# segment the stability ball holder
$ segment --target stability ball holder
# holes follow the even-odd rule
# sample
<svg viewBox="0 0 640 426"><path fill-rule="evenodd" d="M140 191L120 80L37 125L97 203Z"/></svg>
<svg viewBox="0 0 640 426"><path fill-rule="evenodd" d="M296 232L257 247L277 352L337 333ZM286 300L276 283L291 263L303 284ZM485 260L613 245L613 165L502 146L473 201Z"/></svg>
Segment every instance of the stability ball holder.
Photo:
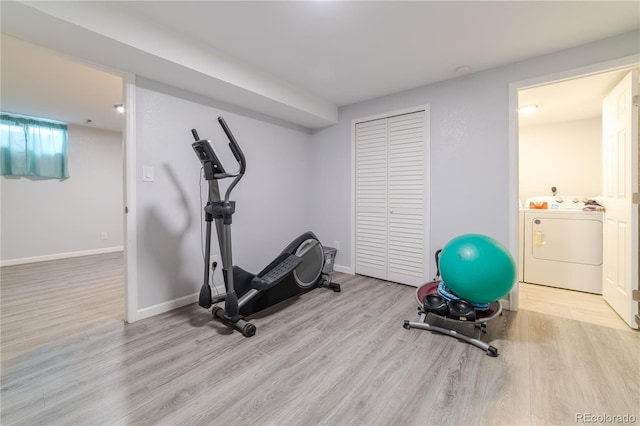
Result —
<svg viewBox="0 0 640 426"><path fill-rule="evenodd" d="M436 251L436 261L438 272L434 280L419 287L416 291L416 301L418 305L419 321L404 320L403 327L408 330L414 328L448 335L473 345L485 351L487 355L494 357L499 356L497 348L481 340L481 335L486 332L487 322L501 315L502 307L500 299L510 291L516 279L516 268L514 260L505 247L497 241L487 236L476 234L467 234L455 238L445 245L444 249ZM461 303L459 299L476 304L489 304L486 309L476 308L472 315L463 317L451 312L456 303ZM439 292L441 273L442 282L458 299L452 299L446 307L434 306L429 297L437 301L436 297L442 298ZM472 324L475 331L473 335L468 335L447 325L447 323ZM444 321L443 325L430 324L429 317L437 317Z"/></svg>
<svg viewBox="0 0 640 426"><path fill-rule="evenodd" d="M508 250L498 241L488 236L477 234L466 234L453 239L444 246L438 262L444 283L456 296L469 302L482 303L489 303L500 299L509 293L516 281L516 265Z"/></svg>

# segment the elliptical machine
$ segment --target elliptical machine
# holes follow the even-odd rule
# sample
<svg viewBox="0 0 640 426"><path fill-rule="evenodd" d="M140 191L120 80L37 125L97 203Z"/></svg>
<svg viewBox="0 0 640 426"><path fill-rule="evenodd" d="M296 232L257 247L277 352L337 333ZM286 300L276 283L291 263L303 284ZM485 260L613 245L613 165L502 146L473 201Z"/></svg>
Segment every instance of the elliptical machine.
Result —
<svg viewBox="0 0 640 426"><path fill-rule="evenodd" d="M323 273L325 257L323 248L316 236L311 232L304 233L289 244L276 259L256 275L233 265L232 258L231 231L232 217L235 212L235 201L230 201L230 194L243 176L246 170L246 161L243 153L226 123L222 117L218 117L218 121L229 140L229 147L239 165L237 172L227 172L220 161L210 141L200 139L195 128L191 131L195 141L192 145L204 169L204 176L208 183L208 202L204 208L206 225L204 278L199 297L199 305L207 310L217 303L225 301L224 309L218 306L213 306L212 315L224 323L237 329L247 338L256 334L256 327L244 318L282 301L321 286L340 292L340 284L332 283L329 275ZM213 296L209 285L211 254L211 225L214 219L222 262L226 294ZM225 193L224 199L221 199L218 180L233 178ZM214 261L213 268L218 265Z"/></svg>

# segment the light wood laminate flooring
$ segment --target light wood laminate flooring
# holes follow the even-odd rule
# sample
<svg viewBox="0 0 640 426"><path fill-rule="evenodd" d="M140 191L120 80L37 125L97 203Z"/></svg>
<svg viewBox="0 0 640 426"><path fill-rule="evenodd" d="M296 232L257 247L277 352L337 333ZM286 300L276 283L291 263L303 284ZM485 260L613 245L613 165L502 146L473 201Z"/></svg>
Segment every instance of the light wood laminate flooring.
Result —
<svg viewBox="0 0 640 426"><path fill-rule="evenodd" d="M124 262L122 251L111 253L4 267L0 268L0 308L2 363L6 362L23 352L71 337L84 335L105 325L114 324L122 324L124 320Z"/></svg>
<svg viewBox="0 0 640 426"><path fill-rule="evenodd" d="M606 302L602 296L594 294L526 283L519 283L520 296L520 304L519 308L552 316L571 319L627 331L632 330Z"/></svg>
<svg viewBox="0 0 640 426"><path fill-rule="evenodd" d="M248 339L213 320L207 311L192 305L130 324L115 321L57 338L50 342L11 348L12 356L2 362L1 417L2 425L143 425L147 424L170 425L204 424L209 425L475 425L576 424L577 415L624 415L640 417L640 334L525 310L505 313L488 324L488 333L482 337L500 350L499 358L488 357L483 351L448 336L402 327L403 320L418 318L413 288L365 277L334 274L334 280L342 284L341 294L319 288L253 318L258 334ZM39 316L37 308L30 315Z"/></svg>

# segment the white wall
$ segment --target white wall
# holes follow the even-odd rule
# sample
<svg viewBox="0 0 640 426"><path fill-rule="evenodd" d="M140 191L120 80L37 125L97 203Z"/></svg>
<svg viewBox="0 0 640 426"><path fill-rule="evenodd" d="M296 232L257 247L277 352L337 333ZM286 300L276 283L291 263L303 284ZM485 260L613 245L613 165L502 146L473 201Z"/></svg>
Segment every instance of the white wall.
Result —
<svg viewBox="0 0 640 426"><path fill-rule="evenodd" d="M551 187L556 186L559 195L582 195L591 196L602 195L602 132L601 117L591 119L524 127L519 130L519 188L519 196L523 204L530 196L551 195Z"/></svg>
<svg viewBox="0 0 640 426"><path fill-rule="evenodd" d="M42 260L62 254L123 247L123 176L122 137L121 133L73 125L68 125L68 157L70 178L63 180L48 179L42 180L2 176L1 212L2 216L1 257L3 264L34 260ZM107 232L108 239L102 240L100 235Z"/></svg>
<svg viewBox="0 0 640 426"><path fill-rule="evenodd" d="M509 84L533 78L628 56L640 53L640 32L634 31L629 33L583 46L404 92L341 108L338 124L313 134L312 151L315 168L326 171L313 182L314 197L310 200L311 214L311 228L316 229L320 238L328 241L339 240L342 248L337 254L336 264L351 267L352 263L350 250L351 240L351 123L353 119L425 104L431 106L431 161L430 166L431 188L431 254L453 237L468 232L477 232L489 235L508 245L510 236L509 221L513 206L509 205L510 172L509 153ZM436 271L432 261L432 275Z"/></svg>
<svg viewBox="0 0 640 426"><path fill-rule="evenodd" d="M234 190L231 199L236 202L236 213L233 218L232 235L234 263L255 274L273 260L288 243L307 229L309 222L309 185L321 172L311 168L310 134L302 131L223 110L209 100L140 78L136 82L136 117L137 171L136 184L137 200L138 310L156 307L170 301L186 297L199 291L203 277L203 261L201 238L202 223L199 186L201 165L191 147L191 129L196 127L201 138L211 139L225 166L234 171L236 163L227 146L228 142L217 121L218 116L223 115L248 159L246 175ZM155 181L142 182L142 166L154 167ZM213 232L212 253L219 255L215 227ZM216 285L222 285L221 262L215 277ZM202 181L203 203L207 198L207 182ZM220 184L225 190L230 179Z"/></svg>

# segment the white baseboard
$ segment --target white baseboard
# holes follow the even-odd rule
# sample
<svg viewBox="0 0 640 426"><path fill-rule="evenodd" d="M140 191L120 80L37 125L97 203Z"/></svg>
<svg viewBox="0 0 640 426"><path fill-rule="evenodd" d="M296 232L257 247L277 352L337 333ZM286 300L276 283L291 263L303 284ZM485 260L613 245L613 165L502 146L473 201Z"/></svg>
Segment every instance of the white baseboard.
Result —
<svg viewBox="0 0 640 426"><path fill-rule="evenodd" d="M199 293L195 293L152 306L145 308L137 310L135 321L144 319L164 313L184 306L190 304L194 303L198 301ZM134 322L130 320L129 322Z"/></svg>
<svg viewBox="0 0 640 426"><path fill-rule="evenodd" d="M0 267L25 264L62 259L85 256L102 254L121 251L125 250L123 246L112 247L72 252L70 252L23 258L6 260L0 261Z"/></svg>
<svg viewBox="0 0 640 426"><path fill-rule="evenodd" d="M168 312L193 303L197 303L199 298L199 292L197 292L183 297L138 310L134 319L130 319L128 322L133 322ZM213 295L225 293L224 287L217 287L212 289Z"/></svg>
<svg viewBox="0 0 640 426"><path fill-rule="evenodd" d="M512 310L510 305L510 301L508 298L505 298L501 299L503 310Z"/></svg>
<svg viewBox="0 0 640 426"><path fill-rule="evenodd" d="M334 269L336 272L340 272L352 275L354 275L354 272L352 268L336 264L334 264Z"/></svg>

